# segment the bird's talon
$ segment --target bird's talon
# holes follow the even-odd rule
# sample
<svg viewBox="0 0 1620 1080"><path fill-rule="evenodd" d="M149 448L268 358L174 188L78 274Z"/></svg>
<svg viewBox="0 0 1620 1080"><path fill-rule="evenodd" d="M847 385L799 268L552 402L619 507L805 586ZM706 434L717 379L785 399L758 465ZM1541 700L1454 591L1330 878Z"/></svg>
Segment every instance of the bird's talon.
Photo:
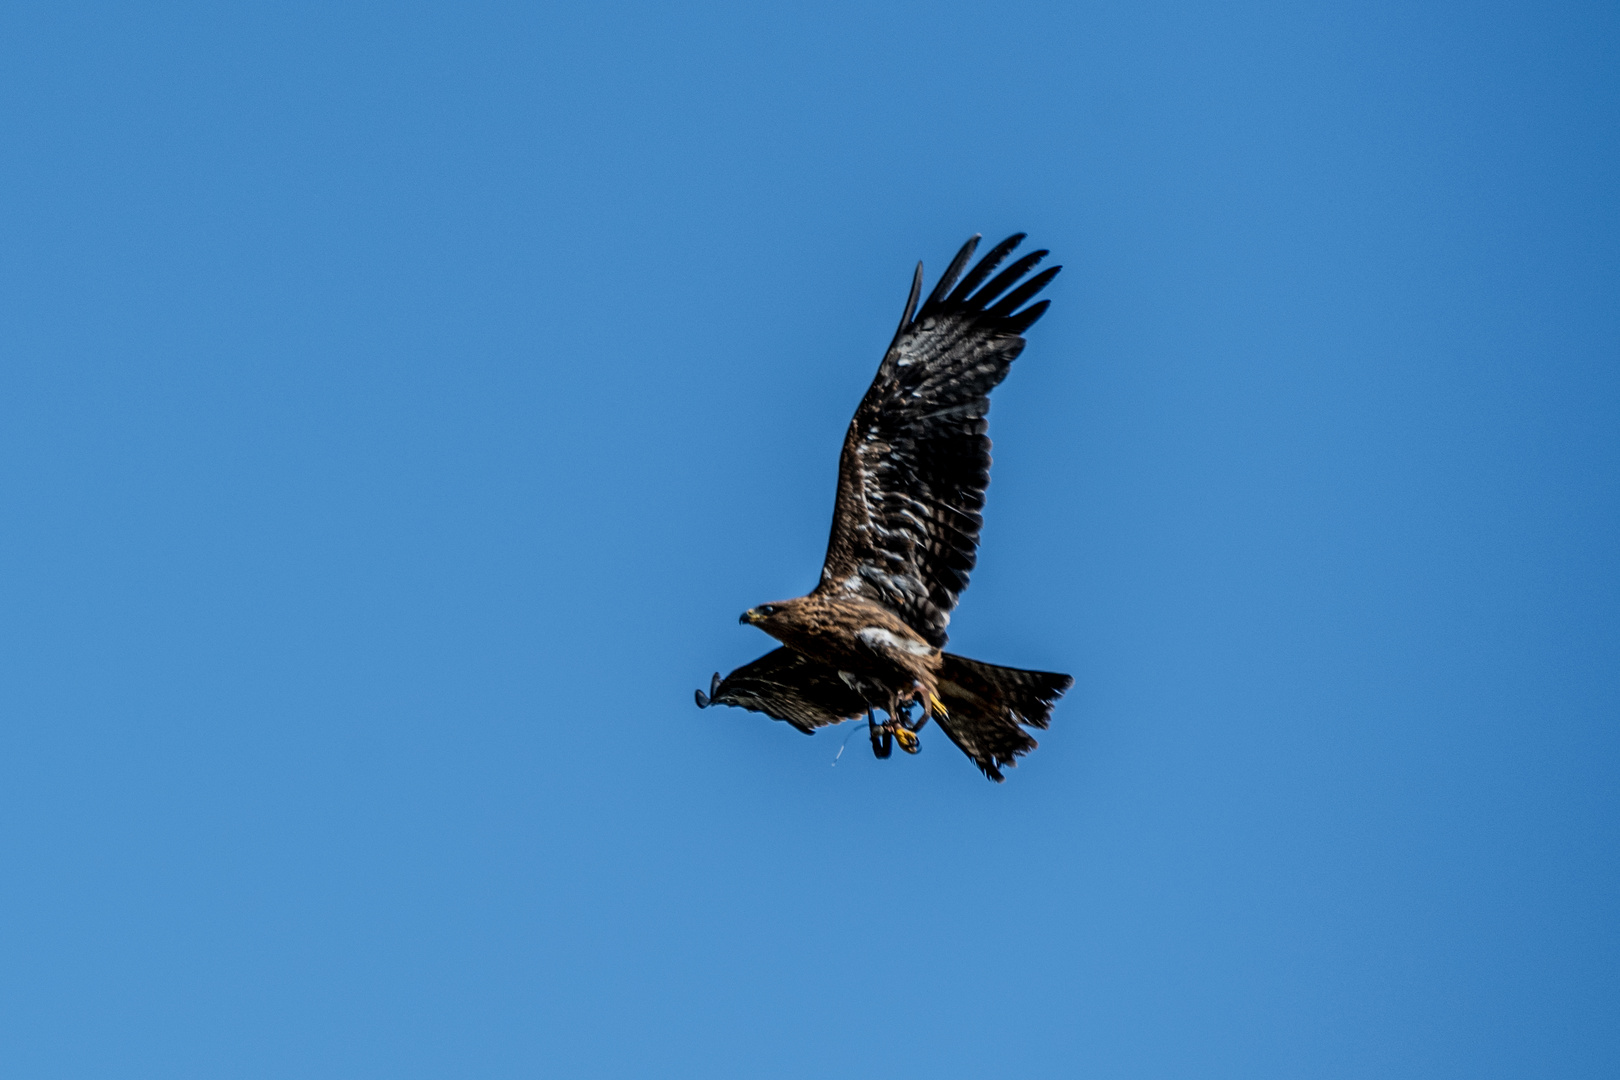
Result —
<svg viewBox="0 0 1620 1080"><path fill-rule="evenodd" d="M909 754L917 754L920 750L920 739L912 730L902 725L896 725L894 729L894 736L901 749Z"/></svg>

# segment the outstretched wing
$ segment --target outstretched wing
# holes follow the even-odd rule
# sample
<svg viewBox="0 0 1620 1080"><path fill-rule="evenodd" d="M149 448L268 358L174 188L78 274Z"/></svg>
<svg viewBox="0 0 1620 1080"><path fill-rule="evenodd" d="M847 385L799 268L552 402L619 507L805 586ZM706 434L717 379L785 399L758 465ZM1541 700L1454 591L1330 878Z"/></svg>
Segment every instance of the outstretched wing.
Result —
<svg viewBox="0 0 1620 1080"><path fill-rule="evenodd" d="M841 453L837 497L829 545L817 593L854 595L886 605L933 646L944 646L949 616L974 567L991 460L986 418L989 392L1003 380L1025 343L1021 334L1045 312L1049 300L1022 307L1059 272L1056 266L1018 283L1047 253L1044 249L1021 257L986 283L998 265L1025 237L1019 233L998 244L957 284L979 241L976 235L961 249L919 311L916 307L923 276L920 263L898 331L851 423Z"/></svg>
<svg viewBox="0 0 1620 1080"><path fill-rule="evenodd" d="M863 715L867 707L863 699L844 683L833 668L816 662L783 646L734 671L727 677L712 684L710 695L697 690L696 699L700 709L714 703L737 706L785 721L807 734L819 727L838 723Z"/></svg>

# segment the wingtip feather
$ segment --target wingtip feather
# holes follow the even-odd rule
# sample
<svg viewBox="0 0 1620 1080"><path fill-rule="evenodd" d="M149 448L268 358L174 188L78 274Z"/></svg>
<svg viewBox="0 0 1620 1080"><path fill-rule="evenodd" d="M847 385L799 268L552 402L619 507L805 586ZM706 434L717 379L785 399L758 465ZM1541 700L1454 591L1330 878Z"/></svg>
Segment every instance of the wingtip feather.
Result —
<svg viewBox="0 0 1620 1080"><path fill-rule="evenodd" d="M941 277L935 288L924 304L923 310L929 310L941 303L956 282L975 251L982 238L981 234L974 234L960 249Z"/></svg>
<svg viewBox="0 0 1620 1080"><path fill-rule="evenodd" d="M1007 237L987 253L960 282L947 299L946 303L954 304L963 302L1028 235L1020 232Z"/></svg>
<svg viewBox="0 0 1620 1080"><path fill-rule="evenodd" d="M1015 315L1009 317L1006 322L1006 328L1013 334L1022 335L1037 321L1042 317L1052 302L1048 299L1039 301Z"/></svg>
<svg viewBox="0 0 1620 1080"><path fill-rule="evenodd" d="M924 278L924 266L920 260L916 266L907 301L900 321L886 356L886 365L895 345L908 328L916 311L917 303Z"/></svg>
<svg viewBox="0 0 1620 1080"><path fill-rule="evenodd" d="M971 305L983 311L988 308L1008 289L1013 287L1020 279L1049 254L1049 250L1041 249L1026 254L1013 262L967 301Z"/></svg>
<svg viewBox="0 0 1620 1080"><path fill-rule="evenodd" d="M1053 266L1039 273L1010 292L986 312L987 317L1005 319L1010 318L1020 307L1046 287L1063 267Z"/></svg>

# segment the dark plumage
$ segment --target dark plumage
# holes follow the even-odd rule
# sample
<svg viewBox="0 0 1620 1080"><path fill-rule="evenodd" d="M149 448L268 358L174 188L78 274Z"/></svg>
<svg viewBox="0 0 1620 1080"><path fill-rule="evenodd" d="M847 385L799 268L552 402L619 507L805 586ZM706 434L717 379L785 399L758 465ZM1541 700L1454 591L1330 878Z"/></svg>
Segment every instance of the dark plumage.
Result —
<svg viewBox="0 0 1620 1080"><path fill-rule="evenodd" d="M887 757L891 737L912 753L919 744L915 733L932 717L991 779L1037 744L1020 725L1046 728L1052 705L1073 682L1065 675L998 667L943 652L951 612L974 567L991 460L986 418L990 391L1002 381L1025 345L1022 335L1046 310L1049 300L1024 306L1059 272L1056 266L1021 281L1048 253L1036 250L989 277L1025 237L1019 233L999 244L963 276L980 238L968 240L919 309L923 269L919 263L899 327L849 427L842 449L833 524L819 584L809 596L756 607L742 617L783 642L784 646L712 683L709 695L696 693L700 708L716 702L763 712L805 731L867 714L875 752ZM879 726L872 711L881 706L889 718ZM912 703L923 705L919 720L909 719Z"/></svg>
<svg viewBox="0 0 1620 1080"><path fill-rule="evenodd" d="M868 708L861 696L844 684L833 669L813 661L783 646L734 671L722 681L716 672L708 696L701 690L695 691L699 708L714 704L732 705L767 713L790 724L809 735L817 728L856 718L864 714Z"/></svg>

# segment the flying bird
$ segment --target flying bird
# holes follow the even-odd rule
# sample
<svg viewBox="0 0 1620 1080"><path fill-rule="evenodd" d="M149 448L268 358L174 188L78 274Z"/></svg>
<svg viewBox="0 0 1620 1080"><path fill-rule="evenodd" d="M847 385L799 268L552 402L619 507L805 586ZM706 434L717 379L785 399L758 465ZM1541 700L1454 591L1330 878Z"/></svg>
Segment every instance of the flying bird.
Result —
<svg viewBox="0 0 1620 1080"><path fill-rule="evenodd" d="M831 534L818 586L806 596L758 605L739 618L781 641L782 646L696 692L696 705L725 704L767 714L805 732L865 716L874 755L887 759L895 742L907 753L919 752L919 732L930 719L992 780L1003 781L1002 769L1038 745L1024 727L1047 729L1053 705L1073 683L1069 675L998 666L944 652L950 615L974 568L991 461L987 427L988 397L1025 347L1023 333L1045 313L1050 300L1028 304L1059 272L1056 266L1024 278L1049 252L1037 250L994 272L1026 237L1021 233L1005 239L963 276L981 238L975 235L963 246L919 309L924 266L918 263L898 329L850 425L843 444Z"/></svg>

